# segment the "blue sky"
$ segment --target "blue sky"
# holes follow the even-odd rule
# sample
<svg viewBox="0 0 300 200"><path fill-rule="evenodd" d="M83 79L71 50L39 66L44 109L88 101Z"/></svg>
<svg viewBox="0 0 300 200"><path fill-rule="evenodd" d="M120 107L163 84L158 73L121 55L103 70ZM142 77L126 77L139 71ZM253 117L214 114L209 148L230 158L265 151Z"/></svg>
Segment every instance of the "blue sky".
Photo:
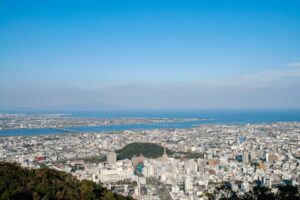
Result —
<svg viewBox="0 0 300 200"><path fill-rule="evenodd" d="M180 1L130 0L74 1L28 1L0 0L0 110L17 109L166 109L241 108L300 108L300 1L257 0L241 1L226 0Z"/></svg>

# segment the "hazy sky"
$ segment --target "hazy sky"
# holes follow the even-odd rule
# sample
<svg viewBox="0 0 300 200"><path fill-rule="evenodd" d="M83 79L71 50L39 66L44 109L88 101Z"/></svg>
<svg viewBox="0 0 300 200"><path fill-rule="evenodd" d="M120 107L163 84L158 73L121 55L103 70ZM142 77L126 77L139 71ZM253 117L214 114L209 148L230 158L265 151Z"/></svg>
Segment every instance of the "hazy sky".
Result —
<svg viewBox="0 0 300 200"><path fill-rule="evenodd" d="M189 1L121 0L76 1L48 0L26 1L0 0L0 110L19 109L142 109L245 108L300 108L300 0L277 0L218 0Z"/></svg>

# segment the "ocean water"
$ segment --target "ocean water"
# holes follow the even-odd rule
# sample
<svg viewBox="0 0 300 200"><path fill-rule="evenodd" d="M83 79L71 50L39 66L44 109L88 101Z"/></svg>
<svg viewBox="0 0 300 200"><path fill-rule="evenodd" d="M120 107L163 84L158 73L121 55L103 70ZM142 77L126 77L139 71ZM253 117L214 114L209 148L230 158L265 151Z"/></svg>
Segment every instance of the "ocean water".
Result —
<svg viewBox="0 0 300 200"><path fill-rule="evenodd" d="M108 118L140 117L147 118L199 118L204 119L197 121L175 122L166 123L148 124L138 124L116 125L97 126L89 127L74 127L69 129L82 132L108 132L130 130L142 130L163 129L186 128L190 128L202 124L236 124L259 123L284 122L290 122L295 121L300 122L300 110L294 109L296 110L189 110L181 111L169 110L143 111L110 111L88 112L9 112L13 113L42 114L50 114L59 113L69 115L75 117L85 117ZM14 130L0 130L0 136L42 135L55 134L64 134L64 132L48 129L18 129Z"/></svg>

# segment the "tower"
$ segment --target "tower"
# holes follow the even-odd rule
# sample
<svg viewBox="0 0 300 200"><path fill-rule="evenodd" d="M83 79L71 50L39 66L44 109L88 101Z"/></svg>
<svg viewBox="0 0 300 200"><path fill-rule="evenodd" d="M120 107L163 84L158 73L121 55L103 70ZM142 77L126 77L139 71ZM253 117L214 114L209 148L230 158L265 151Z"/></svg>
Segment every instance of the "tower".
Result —
<svg viewBox="0 0 300 200"><path fill-rule="evenodd" d="M162 156L164 162L165 160L166 162L167 157L168 158L166 146L164 144L164 152Z"/></svg>
<svg viewBox="0 0 300 200"><path fill-rule="evenodd" d="M249 162L249 152L248 151L244 151L243 153L242 160L243 158L243 163L246 164L250 163Z"/></svg>
<svg viewBox="0 0 300 200"><path fill-rule="evenodd" d="M117 157L115 152L111 152L107 154L107 160L108 164L115 164L117 159L115 158Z"/></svg>

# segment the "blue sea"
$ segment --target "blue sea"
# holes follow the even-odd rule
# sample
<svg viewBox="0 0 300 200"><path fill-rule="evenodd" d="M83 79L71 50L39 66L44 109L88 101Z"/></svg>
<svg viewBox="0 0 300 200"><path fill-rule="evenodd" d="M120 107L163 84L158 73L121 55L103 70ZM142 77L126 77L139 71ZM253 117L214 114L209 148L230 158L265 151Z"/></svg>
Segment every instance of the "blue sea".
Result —
<svg viewBox="0 0 300 200"><path fill-rule="evenodd" d="M204 120L193 121L147 124L145 124L110 125L87 127L73 127L69 129L81 132L100 132L107 133L116 131L135 130L171 129L178 128L189 128L203 124L236 124L259 123L286 122L293 122L295 121L300 122L300 109L289 110L179 110L181 111L169 110L143 111L109 111L87 112L58 112L60 111L52 112L8 112L12 113L41 114L55 114L59 113L74 117L92 117L104 119L111 118L141 117L146 118L200 118ZM38 135L59 134L63 134L65 133L56 130L48 129L26 129L4 130L0 130L0 136L15 136ZM0 112L1 113L9 113L7 112Z"/></svg>

